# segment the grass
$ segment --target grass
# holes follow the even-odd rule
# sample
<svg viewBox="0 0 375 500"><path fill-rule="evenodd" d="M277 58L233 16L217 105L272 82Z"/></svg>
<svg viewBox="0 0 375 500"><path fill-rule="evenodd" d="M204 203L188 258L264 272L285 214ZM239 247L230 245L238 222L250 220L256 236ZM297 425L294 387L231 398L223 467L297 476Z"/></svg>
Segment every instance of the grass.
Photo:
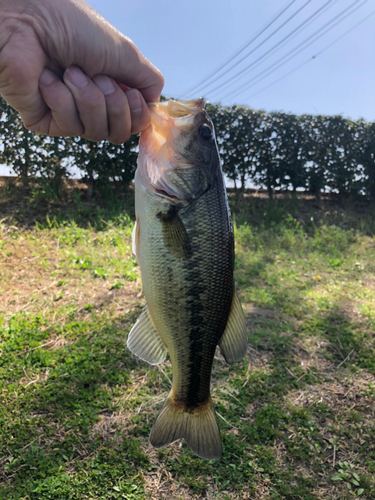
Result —
<svg viewBox="0 0 375 500"><path fill-rule="evenodd" d="M272 202L255 195L239 201L230 197L235 222L236 244L236 279L249 327L249 351L245 361L229 367L218 352L214 365L212 393L222 433L223 458L217 462L200 460L180 441L157 451L148 444L148 435L157 412L169 390L171 373L169 360L154 368L135 358L126 348L126 336L144 304L138 268L131 252L131 237L134 215L129 197L128 208L114 201L110 207L84 203L77 194L65 203L40 204L31 199L15 203L8 191L0 204L0 368L0 500L136 499L265 499L280 500L375 499L375 275L374 244L375 225L370 206L353 202L343 206L328 198L318 207L310 199L294 200L286 196Z"/></svg>

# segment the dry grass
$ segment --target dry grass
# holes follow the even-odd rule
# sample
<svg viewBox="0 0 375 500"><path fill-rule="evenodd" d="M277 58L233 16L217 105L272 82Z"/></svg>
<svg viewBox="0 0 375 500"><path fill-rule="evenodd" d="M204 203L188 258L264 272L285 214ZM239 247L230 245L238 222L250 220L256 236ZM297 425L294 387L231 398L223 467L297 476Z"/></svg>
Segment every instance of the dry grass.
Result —
<svg viewBox="0 0 375 500"><path fill-rule="evenodd" d="M260 230L244 242L245 226L238 225L238 279L249 329L250 346L244 363L228 367L218 351L215 357L212 391L224 444L223 460L209 464L194 457L183 443L177 442L158 451L148 443L148 432L170 387L170 362L151 368L126 353L124 330L129 328L143 302L140 280L132 263L130 247L131 223L114 224L105 220L100 229L74 223L31 225L27 215L20 221L13 211L0 225L0 326L4 324L3 347L9 358L0 355L6 371L1 389L5 448L1 450L0 498L61 499L70 498L51 489L37 494L30 490L41 483L39 471L48 479L60 478L55 462L70 479L72 498L112 499L111 488L127 479L138 486L136 493L124 489L125 499L158 499L343 500L354 498L372 500L375 489L373 459L375 455L375 367L368 355L374 351L375 336L372 309L375 299L375 282L372 255L374 242L369 230L358 230L358 238L343 245L341 232L329 242L330 230L308 227L299 240L299 228L289 227L274 240ZM322 220L322 225L339 224L343 234L356 218L343 208L323 199L314 220ZM348 491L348 480L332 481L342 462L347 462L360 477L364 492L356 496ZM342 266L330 267L326 258L341 244ZM44 319L38 326L23 333L23 317ZM260 193L251 209L264 218L264 195ZM303 223L315 201L306 197L308 204L295 219ZM8 337L7 326L20 320L15 343ZM282 216L273 214L281 228L289 213L289 206ZM9 457L16 457L20 464L9 468ZM67 409L54 395L61 390ZM33 345L27 335L40 335ZM87 493L95 483L95 495ZM44 463L38 454L48 457ZM74 360L67 365L66 356Z"/></svg>

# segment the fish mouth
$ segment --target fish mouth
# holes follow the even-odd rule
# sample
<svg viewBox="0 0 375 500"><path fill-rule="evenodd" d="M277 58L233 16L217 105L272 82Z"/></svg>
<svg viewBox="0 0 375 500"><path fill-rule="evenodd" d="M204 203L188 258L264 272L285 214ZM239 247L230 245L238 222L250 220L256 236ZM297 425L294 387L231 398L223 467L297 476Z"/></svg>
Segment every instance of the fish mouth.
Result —
<svg viewBox="0 0 375 500"><path fill-rule="evenodd" d="M200 112L203 111L205 102L203 98L193 100L181 101L170 100L161 102L154 102L148 103L150 108L152 133L154 136L153 138L156 144L160 147L167 141L169 136L178 134L180 130L193 125L195 115Z"/></svg>
<svg viewBox="0 0 375 500"><path fill-rule="evenodd" d="M204 98L185 101L176 101L172 100L147 103L150 107L151 124L141 135L139 144L140 152L138 159L138 165L139 175L142 172L146 184L156 195L173 202L185 200L188 195L183 188L175 185L171 179L171 175L176 168L191 168L196 166L188 162L176 152L175 143L181 133L193 126L196 114L204 110Z"/></svg>
<svg viewBox="0 0 375 500"><path fill-rule="evenodd" d="M155 107L157 109L151 109L151 115L153 115L155 111L164 113L173 119L178 118L183 118L192 115L194 115L198 112L204 109L204 105L205 103L203 98L197 98L199 99L180 101L171 100L160 102L148 102L147 104L153 108Z"/></svg>
<svg viewBox="0 0 375 500"><path fill-rule="evenodd" d="M158 196L173 203L190 199L191 195L188 188L184 186L181 180L176 184L176 170L195 168L196 166L181 155L175 145L179 140L179 136L193 127L196 115L204 110L204 98L194 99L195 100L179 101L171 100L160 102L149 102L151 118L151 124L141 135L139 144L138 169L138 179L143 178L144 186Z"/></svg>

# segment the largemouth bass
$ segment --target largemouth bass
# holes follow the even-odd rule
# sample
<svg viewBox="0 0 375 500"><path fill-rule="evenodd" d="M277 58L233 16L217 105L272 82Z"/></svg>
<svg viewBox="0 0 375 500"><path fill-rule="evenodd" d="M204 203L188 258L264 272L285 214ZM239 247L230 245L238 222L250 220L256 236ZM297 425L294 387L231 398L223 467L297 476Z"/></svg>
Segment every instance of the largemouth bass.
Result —
<svg viewBox="0 0 375 500"><path fill-rule="evenodd" d="M130 332L127 345L134 354L153 365L164 361L168 350L171 359L173 378L172 388L158 415L150 434L150 442L156 449L183 437L194 454L206 459L219 459L222 453L219 429L210 393L210 381L215 349L218 344L226 362L231 363L241 360L247 352L247 336L244 316L236 293L233 276L234 260L234 239L225 186L212 122L204 109L204 101L167 101L150 105L151 125L140 136L138 165L135 176L135 199L136 223L133 233L133 250L140 266L143 289L147 305Z"/></svg>

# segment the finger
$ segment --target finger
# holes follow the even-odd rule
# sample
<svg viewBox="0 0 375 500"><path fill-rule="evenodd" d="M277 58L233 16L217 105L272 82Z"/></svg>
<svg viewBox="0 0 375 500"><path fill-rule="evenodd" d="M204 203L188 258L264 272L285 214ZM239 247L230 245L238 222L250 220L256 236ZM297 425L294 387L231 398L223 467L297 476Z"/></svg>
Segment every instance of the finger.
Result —
<svg viewBox="0 0 375 500"><path fill-rule="evenodd" d="M44 69L39 80L39 89L44 100L50 110L37 125L40 132L53 136L77 136L84 133L84 128L79 116L77 108L72 94L68 88L53 72L48 69Z"/></svg>
<svg viewBox="0 0 375 500"><path fill-rule="evenodd" d="M65 72L63 78L66 85L72 94L78 111L79 116L84 128L84 132L80 135L87 139L99 142L107 138L109 134L107 114L105 97L102 92L86 74L81 69L76 66L70 66Z"/></svg>
<svg viewBox="0 0 375 500"><path fill-rule="evenodd" d="M141 93L135 89L131 89L127 86L119 82L116 82L119 87L125 92L128 100L131 111L132 117L132 129L131 133L136 134L144 130L149 125L150 121L150 115L149 108Z"/></svg>
<svg viewBox="0 0 375 500"><path fill-rule="evenodd" d="M124 92L128 100L131 113L131 121L132 125L131 132L132 134L136 134L144 130L149 125L150 121L150 112L148 106L145 101L142 95L137 89L131 89Z"/></svg>
<svg viewBox="0 0 375 500"><path fill-rule="evenodd" d="M115 82L106 75L97 75L92 78L92 80L103 93L106 103L109 134L106 139L111 142L117 144L121 144L127 141L130 137L132 127L131 112L128 100L125 94Z"/></svg>

